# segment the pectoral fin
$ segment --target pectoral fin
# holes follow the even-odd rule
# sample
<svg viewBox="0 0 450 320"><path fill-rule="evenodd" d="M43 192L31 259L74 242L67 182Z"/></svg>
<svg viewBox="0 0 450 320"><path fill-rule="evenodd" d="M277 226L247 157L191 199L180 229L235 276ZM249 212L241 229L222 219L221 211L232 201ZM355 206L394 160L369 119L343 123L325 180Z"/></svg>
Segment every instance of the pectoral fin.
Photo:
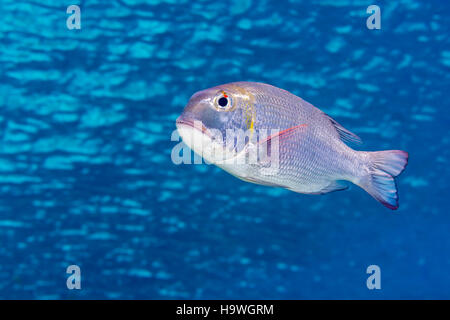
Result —
<svg viewBox="0 0 450 320"><path fill-rule="evenodd" d="M307 128L307 124L301 124L290 128L283 130L271 135L259 142L260 154L259 152L261 162L264 163L272 156L279 157L277 152L283 148L283 144L285 146L293 141L300 138Z"/></svg>
<svg viewBox="0 0 450 320"><path fill-rule="evenodd" d="M268 137L262 141L261 140L260 144L267 143L269 144L273 139L277 138L281 140L287 139L293 136L299 132L300 130L304 130L307 126L307 124L301 124L281 131Z"/></svg>

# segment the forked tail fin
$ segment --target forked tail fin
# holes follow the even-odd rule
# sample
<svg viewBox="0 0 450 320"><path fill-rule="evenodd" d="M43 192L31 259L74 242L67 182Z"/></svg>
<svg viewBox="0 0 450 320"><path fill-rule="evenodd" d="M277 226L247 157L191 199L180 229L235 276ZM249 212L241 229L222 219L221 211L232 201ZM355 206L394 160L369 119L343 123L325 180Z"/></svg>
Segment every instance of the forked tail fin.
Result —
<svg viewBox="0 0 450 320"><path fill-rule="evenodd" d="M366 152L368 156L370 173L359 181L358 185L361 187L377 200L385 206L393 210L398 209L398 200L397 189L394 177L398 176L404 169L407 164L409 156L407 152L399 150L386 150L388 151Z"/></svg>

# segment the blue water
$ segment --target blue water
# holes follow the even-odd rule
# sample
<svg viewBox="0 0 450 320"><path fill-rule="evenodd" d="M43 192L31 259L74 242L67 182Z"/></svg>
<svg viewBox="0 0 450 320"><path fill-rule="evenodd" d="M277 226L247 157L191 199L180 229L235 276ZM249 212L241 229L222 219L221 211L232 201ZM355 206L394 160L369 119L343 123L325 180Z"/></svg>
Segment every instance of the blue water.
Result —
<svg viewBox="0 0 450 320"><path fill-rule="evenodd" d="M447 1L399 1L331 0L287 2L254 0L210 1L140 0L81 1L81 30L66 29L66 9L70 2L1 0L0 13L0 298L63 299L101 298L148 299L216 299L220 298L311 299L450 298L449 125L450 7ZM170 140L176 120L193 92L230 81L260 81L284 88L316 105L363 139L364 150L403 149L410 153L410 163L398 181L400 208L395 213L385 208L358 187L324 196L309 196L243 182L210 165L174 165L171 160L171 149L178 143ZM81 290L66 289L66 268L73 264L81 267ZM381 30L368 30L366 8L373 3L381 7ZM381 268L381 290L368 290L366 268L373 264Z"/></svg>

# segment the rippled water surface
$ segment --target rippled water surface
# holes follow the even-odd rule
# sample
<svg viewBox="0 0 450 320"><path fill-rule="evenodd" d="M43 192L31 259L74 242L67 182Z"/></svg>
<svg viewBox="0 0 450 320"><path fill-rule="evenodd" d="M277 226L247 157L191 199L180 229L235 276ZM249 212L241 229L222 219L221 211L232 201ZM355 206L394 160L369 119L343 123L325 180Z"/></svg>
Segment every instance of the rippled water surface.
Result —
<svg viewBox="0 0 450 320"><path fill-rule="evenodd" d="M380 1L382 30L366 29L368 1L293 1L287 2L246 0L224 1L80 1L82 30L67 30L67 1L0 1L0 298L126 298L170 299L175 298L290 298L450 298L450 264L449 159L450 9L447 1ZM176 143L170 139L177 117L193 92L230 81L263 81L293 92L320 108L363 138L365 150L402 149L410 152L410 163L398 181L401 208L393 214L358 188L322 196L310 196L245 183L210 165L173 165L170 155ZM372 264L381 266L383 289L370 291L366 286L366 267ZM66 289L66 267L72 264L81 266L82 290Z"/></svg>

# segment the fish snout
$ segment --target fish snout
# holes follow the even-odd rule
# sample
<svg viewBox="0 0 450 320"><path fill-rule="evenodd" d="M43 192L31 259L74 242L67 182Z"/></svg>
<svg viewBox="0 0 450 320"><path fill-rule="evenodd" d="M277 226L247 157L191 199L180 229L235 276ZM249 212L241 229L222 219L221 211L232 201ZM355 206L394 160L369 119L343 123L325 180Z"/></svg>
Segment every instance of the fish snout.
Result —
<svg viewBox="0 0 450 320"><path fill-rule="evenodd" d="M197 130L204 134L205 134L210 137L212 137L208 129L203 123L202 121L194 117L192 114L188 113L183 113L182 115L177 118L176 123L177 128L180 129L184 127L186 128Z"/></svg>

